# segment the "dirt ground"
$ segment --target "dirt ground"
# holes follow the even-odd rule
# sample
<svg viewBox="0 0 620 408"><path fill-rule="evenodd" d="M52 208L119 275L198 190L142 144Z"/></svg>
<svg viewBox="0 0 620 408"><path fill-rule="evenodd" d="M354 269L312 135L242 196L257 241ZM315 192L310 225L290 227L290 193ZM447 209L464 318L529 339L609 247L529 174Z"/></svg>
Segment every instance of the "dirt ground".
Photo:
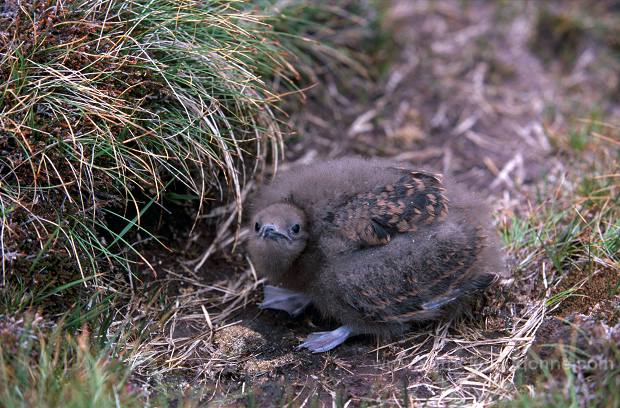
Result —
<svg viewBox="0 0 620 408"><path fill-rule="evenodd" d="M394 57L383 78L374 82L352 77L350 84L341 84L328 76L321 86L328 90L329 98L311 92L304 111L291 118L300 132L287 147L287 166L353 154L388 157L445 173L486 196L493 205L498 220L524 210L536 183L552 175L561 164L553 145L553 135L568 128L572 115L588 116L593 105L610 116L620 114L620 104L611 103L606 92L618 88L618 67L598 63L603 57L596 42L587 39L557 42L537 24L543 9L556 7L550 2L436 2L397 0L387 6L386 24L394 30ZM137 372L153 372L149 369L163 362L162 377L177 385L180 395L197 392L205 403L235 406L329 405L350 406L386 404L406 406L413 402L435 406L450 404L487 404L510 395L518 366L523 362L539 327L543 328L536 344L542 344L564 332L566 326L545 315L545 304L538 298L537 278L523 271L491 288L469 317L414 328L406 337L387 344L368 337L353 338L332 352L315 355L295 348L308 333L336 327L310 310L295 320L277 311L260 311L261 283L248 267L242 247L232 252L224 239L225 252L213 256L200 270L173 262L162 265L179 296L173 318L165 325L165 332L152 340L160 347L150 355L151 362L136 362ZM601 303L617 304L618 298L603 289L587 291L593 295L587 303L578 297L562 305L556 315L570 319ZM587 284L601 288L614 278L616 270ZM567 53L566 60L545 61L545 53ZM512 253L507 266L515 271L520 260ZM605 327L617 327L617 318L608 320ZM150 382L146 375L138 380Z"/></svg>

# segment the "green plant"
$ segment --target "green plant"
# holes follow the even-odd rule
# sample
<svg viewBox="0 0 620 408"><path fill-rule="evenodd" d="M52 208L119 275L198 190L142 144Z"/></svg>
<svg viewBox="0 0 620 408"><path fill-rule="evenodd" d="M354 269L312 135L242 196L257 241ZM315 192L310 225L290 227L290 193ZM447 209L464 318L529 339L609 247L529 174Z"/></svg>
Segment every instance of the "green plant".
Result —
<svg viewBox="0 0 620 408"><path fill-rule="evenodd" d="M234 197L240 217L241 189L247 178L266 159L269 148L275 161L282 138L274 107L280 98L265 81L270 78L296 75L270 26L238 2L225 0L197 1L163 1L75 0L54 6L40 1L24 2L3 17L9 35L0 38L0 149L0 213L3 259L9 255L10 263L2 261L4 282L8 266L38 268L47 257L71 257L83 278L104 261L127 269L133 261L149 266L131 235L138 231L155 240L141 225L146 211L168 193L197 200L199 213L213 198ZM34 246L25 242L35 236Z"/></svg>

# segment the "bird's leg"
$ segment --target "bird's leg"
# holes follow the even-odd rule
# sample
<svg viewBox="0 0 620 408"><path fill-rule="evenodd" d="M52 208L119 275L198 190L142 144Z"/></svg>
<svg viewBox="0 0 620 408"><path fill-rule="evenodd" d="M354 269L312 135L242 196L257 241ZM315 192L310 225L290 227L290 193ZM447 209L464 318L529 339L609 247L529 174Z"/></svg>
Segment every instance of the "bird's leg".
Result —
<svg viewBox="0 0 620 408"><path fill-rule="evenodd" d="M297 349L306 348L314 353L318 353L328 351L336 347L344 342L349 337L356 334L352 328L348 326L342 326L332 331L320 332L311 333L303 343Z"/></svg>
<svg viewBox="0 0 620 408"><path fill-rule="evenodd" d="M263 301L258 307L262 309L271 309L280 310L288 312L291 316L295 317L302 313L307 306L311 303L311 300L304 294L292 291L282 288L270 285L264 285L264 297Z"/></svg>

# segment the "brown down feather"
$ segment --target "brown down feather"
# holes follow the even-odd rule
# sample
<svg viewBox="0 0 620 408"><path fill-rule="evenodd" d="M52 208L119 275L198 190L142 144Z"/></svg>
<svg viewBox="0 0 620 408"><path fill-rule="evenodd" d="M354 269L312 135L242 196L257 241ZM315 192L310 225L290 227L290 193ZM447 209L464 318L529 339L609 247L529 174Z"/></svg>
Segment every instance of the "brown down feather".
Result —
<svg viewBox="0 0 620 408"><path fill-rule="evenodd" d="M457 313L472 295L484 289L499 275L505 275L506 271L496 233L491 224L490 211L484 202L455 183L442 181L440 177L430 172L412 170L401 164L383 160L367 160L359 158L344 158L298 168L278 175L273 182L260 188L252 202L252 222L276 220L283 225L303 218L303 244L294 250L272 248L266 249L253 234L247 247L258 273L268 278L270 283L306 294L323 314L353 328L358 332L385 335L401 333L412 322L434 319Z"/></svg>

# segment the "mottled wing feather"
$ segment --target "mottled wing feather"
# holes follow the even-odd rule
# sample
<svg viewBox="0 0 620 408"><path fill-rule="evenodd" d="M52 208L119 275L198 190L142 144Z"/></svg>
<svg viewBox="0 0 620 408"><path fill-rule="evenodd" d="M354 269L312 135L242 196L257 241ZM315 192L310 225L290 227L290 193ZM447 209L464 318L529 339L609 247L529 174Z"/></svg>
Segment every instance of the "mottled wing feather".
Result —
<svg viewBox="0 0 620 408"><path fill-rule="evenodd" d="M345 203L337 207L328 216L332 223L344 237L362 246L384 245L389 242L393 234L406 232L415 231L417 226L443 220L448 213L448 201L444 194L444 189L438 176L429 173L395 169L403 175L395 183L379 187L370 192L356 195Z"/></svg>
<svg viewBox="0 0 620 408"><path fill-rule="evenodd" d="M482 228L472 227L466 233L466 241L459 246L449 242L445 243L437 242L441 252L446 254L439 259L429 260L423 264L427 275L433 277L432 281L421 285L414 276L405 276L398 286L388 287L381 285L370 285L366 287L350 291L350 293L359 293L363 296L357 296L346 299L347 304L363 314L365 319L376 322L402 323L433 318L439 313L441 308L463 297L485 288L493 281L495 275L485 274L479 274L473 267L477 258L484 247L485 238L482 234Z"/></svg>

